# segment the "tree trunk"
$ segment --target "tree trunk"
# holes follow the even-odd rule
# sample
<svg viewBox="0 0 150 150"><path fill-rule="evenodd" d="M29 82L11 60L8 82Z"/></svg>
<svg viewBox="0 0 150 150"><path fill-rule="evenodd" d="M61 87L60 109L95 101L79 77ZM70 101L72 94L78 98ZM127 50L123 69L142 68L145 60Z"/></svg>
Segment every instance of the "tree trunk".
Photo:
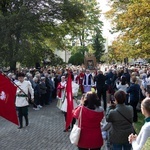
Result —
<svg viewBox="0 0 150 150"><path fill-rule="evenodd" d="M10 61L10 71L14 71L15 73L16 69L16 61L12 61L14 60Z"/></svg>
<svg viewBox="0 0 150 150"><path fill-rule="evenodd" d="M14 60L14 56L13 45L13 41L11 37L11 34L10 34L8 39L9 53L9 57L8 55L7 59L10 69L10 71L16 71L16 61Z"/></svg>

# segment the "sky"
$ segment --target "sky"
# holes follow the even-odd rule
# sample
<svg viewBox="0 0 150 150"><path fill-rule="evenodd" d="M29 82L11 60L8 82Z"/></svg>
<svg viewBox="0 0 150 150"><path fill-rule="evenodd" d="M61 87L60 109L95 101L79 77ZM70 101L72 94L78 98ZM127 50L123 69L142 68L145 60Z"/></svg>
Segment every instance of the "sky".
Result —
<svg viewBox="0 0 150 150"><path fill-rule="evenodd" d="M102 14L100 20L103 21L104 24L103 29L103 33L104 39L105 37L108 43L108 45L112 45L111 44L115 37L115 35L113 35L109 32L111 29L111 24L109 20L105 18L104 14L103 13L104 13L110 9L109 5L108 7L108 1L110 0L97 0L100 6L101 11L102 10Z"/></svg>

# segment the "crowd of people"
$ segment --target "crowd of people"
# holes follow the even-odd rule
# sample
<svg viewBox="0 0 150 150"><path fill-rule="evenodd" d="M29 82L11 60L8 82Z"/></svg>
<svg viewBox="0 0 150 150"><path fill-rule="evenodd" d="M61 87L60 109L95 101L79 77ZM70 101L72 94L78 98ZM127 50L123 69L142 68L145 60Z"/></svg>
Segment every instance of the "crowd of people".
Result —
<svg viewBox="0 0 150 150"><path fill-rule="evenodd" d="M64 113L66 119L67 108L66 93L66 83L68 70L70 70L72 74L72 89L74 104L74 110L73 114L74 118L72 124L69 128L72 129L73 125L78 117L79 112L82 108L82 116L83 114L81 130L82 129L81 135L78 146L78 150L100 150L103 144L101 126L104 119L106 123L109 123L109 137L110 138L106 137L110 144L106 149L119 150L130 150L132 146L134 150L140 150L150 135L150 88L150 66L142 66L140 65L132 67L128 66L106 65L102 65L93 70L86 69L82 66L68 66L65 68L57 67L44 67L37 70L33 69L32 70L26 69L20 71L15 73L8 73L8 77L19 87L17 91L16 100L16 106L18 109L18 113L20 125L19 129L23 128L22 119L24 115L27 127L29 123L28 118L28 112L27 107L29 102L33 105L33 110L39 110L46 105L50 105L53 99L58 99L57 107ZM133 134L133 123L138 121L138 111L141 110L143 115L146 117L146 122L138 135ZM80 105L76 101L79 92L80 94L85 96L80 101ZM30 100L30 101L27 100L27 96ZM63 131L68 131L68 129Z"/></svg>

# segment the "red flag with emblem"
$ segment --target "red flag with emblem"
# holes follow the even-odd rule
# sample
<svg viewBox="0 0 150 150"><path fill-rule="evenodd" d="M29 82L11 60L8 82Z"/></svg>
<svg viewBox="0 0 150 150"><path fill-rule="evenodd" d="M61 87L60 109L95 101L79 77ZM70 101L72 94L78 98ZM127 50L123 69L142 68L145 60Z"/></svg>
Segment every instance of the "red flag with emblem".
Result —
<svg viewBox="0 0 150 150"><path fill-rule="evenodd" d="M69 71L68 76L66 88L66 92L67 102L67 109L66 124L66 130L67 130L71 123L73 118L72 112L73 108L73 103L72 88L72 83L71 74Z"/></svg>
<svg viewBox="0 0 150 150"><path fill-rule="evenodd" d="M6 75L0 73L0 116L1 116L11 122L17 125L19 125L18 119L16 111L15 103L15 99L17 87L11 82L9 78L6 77Z"/></svg>

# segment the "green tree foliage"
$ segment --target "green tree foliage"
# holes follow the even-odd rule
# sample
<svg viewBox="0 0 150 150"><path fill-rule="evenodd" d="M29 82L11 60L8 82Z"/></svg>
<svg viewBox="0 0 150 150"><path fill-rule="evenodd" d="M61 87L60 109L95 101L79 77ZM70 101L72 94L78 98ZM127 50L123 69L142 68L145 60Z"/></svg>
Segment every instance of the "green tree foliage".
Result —
<svg viewBox="0 0 150 150"><path fill-rule="evenodd" d="M103 25L102 21L100 21L100 17L101 13L100 9L96 0L78 0L80 3L84 5L83 11L85 15L80 21L82 21L78 24L73 24L73 26L72 27L76 29L71 32L70 33L70 39L75 45L82 46L86 46L92 43L92 39L96 32L94 31L98 28L100 32L101 35L102 33L100 29L101 29Z"/></svg>
<svg viewBox="0 0 150 150"><path fill-rule="evenodd" d="M0 41L0 54L2 58L2 64L6 65L8 61L11 68L15 70L16 62L26 63L30 63L32 66L36 61L40 62L45 55L45 51L52 51L56 48L63 48L63 38L71 29L69 24L76 23L80 23L80 18L84 18L84 14L81 9L83 5L73 0L69 1L65 0L64 1L60 0L55 1L51 0L0 0L0 36L1 34ZM73 11L71 12L74 8L75 12Z"/></svg>
<svg viewBox="0 0 150 150"><path fill-rule="evenodd" d="M97 62L101 61L100 60L100 59L104 53L105 52L104 45L104 39L100 33L102 33L98 30L100 29L96 30L96 34L93 38L93 42L92 46L94 51L94 55L96 58Z"/></svg>
<svg viewBox="0 0 150 150"><path fill-rule="evenodd" d="M72 55L69 59L68 63L70 63L74 65L82 65L84 62L84 56L85 52L89 51L88 50L87 47L81 46L77 46L79 47L73 47L72 51Z"/></svg>
<svg viewBox="0 0 150 150"><path fill-rule="evenodd" d="M73 48L72 46L71 54L74 55L76 53L81 53L79 54L84 55L86 51L87 52L88 52L88 48L84 46L74 46Z"/></svg>
<svg viewBox="0 0 150 150"><path fill-rule="evenodd" d="M71 49L72 54L78 53L78 49L79 50L81 51L81 55L83 54L84 56L85 52L92 53L96 52L95 53L96 56L98 61L99 61L100 57L98 57L103 53L101 53L103 50L103 45L104 41L102 37L102 31L101 29L103 25L103 23L100 19L101 12L97 2L96 0L77 0L81 3L84 4L83 13L84 11L85 17L81 19L83 21L79 24L73 24L73 26L72 27L76 30L72 30L69 35L71 36L67 37L67 41L70 41L70 44L67 45L73 45L67 49ZM97 42L96 39L96 35L97 37ZM93 47L92 45L93 43ZM101 51L99 50L101 49ZM100 52L101 54L99 54ZM101 48L100 47L101 45ZM82 48L79 48L80 47Z"/></svg>
<svg viewBox="0 0 150 150"><path fill-rule="evenodd" d="M117 0L119 1L110 0L112 1L111 5L112 9L108 12L107 11L107 16L112 19L112 20L114 24L114 31L119 31L120 35L116 41L115 43L116 45L115 46L120 48L121 54L119 55L127 55L127 57L134 58L142 57L145 58L149 58L150 54L150 43L149 45L150 38L149 33L150 35L150 4L150 0Z"/></svg>
<svg viewBox="0 0 150 150"><path fill-rule="evenodd" d="M82 54L78 52L79 53L76 53L70 57L68 63L70 63L74 65L80 65L84 63L84 55L80 55Z"/></svg>

